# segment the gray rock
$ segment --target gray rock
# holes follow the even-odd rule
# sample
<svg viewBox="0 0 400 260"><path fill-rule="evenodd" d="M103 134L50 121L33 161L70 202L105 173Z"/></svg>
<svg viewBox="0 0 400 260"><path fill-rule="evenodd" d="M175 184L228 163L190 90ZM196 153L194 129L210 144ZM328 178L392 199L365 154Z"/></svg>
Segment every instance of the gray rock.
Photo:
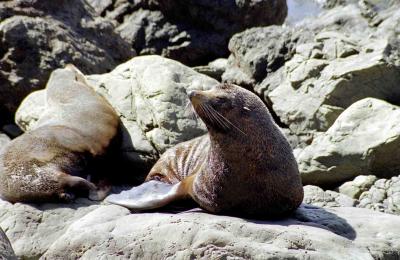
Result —
<svg viewBox="0 0 400 260"><path fill-rule="evenodd" d="M168 148L180 142L188 140L205 133L205 127L201 122L194 119L185 111L188 101L186 91L190 89L208 89L217 84L218 82L185 66L178 62L158 56L140 56L122 64L108 74L86 76L88 80L95 90L106 97L119 114L125 128L121 150L123 157L133 164L133 169L144 174L158 157ZM26 98L19 108L16 114L16 123L24 130L34 129L36 122L46 110L45 91L41 90L33 93Z"/></svg>
<svg viewBox="0 0 400 260"><path fill-rule="evenodd" d="M5 148L5 144L6 145L11 141L9 137L3 133L0 132L0 152L3 148L4 146Z"/></svg>
<svg viewBox="0 0 400 260"><path fill-rule="evenodd" d="M0 226L6 233L14 249L17 256L24 259L39 259L56 240L65 233L69 225L78 219L84 216L98 207L88 200L82 199L77 201L73 204L53 204L33 205L17 203L13 204L0 199Z"/></svg>
<svg viewBox="0 0 400 260"><path fill-rule="evenodd" d="M267 104L280 126L286 128L290 136L310 136L310 141L320 133L326 131L349 105L365 97L374 97L400 105L400 91L397 87L400 83L400 47L399 37L400 9L396 6L380 11L373 17L366 17L360 5L350 4L324 11L317 18L304 20L294 25L276 26L249 29L232 37L229 46L231 53L226 71L222 76L222 81L235 83L254 90ZM296 148L303 148L309 144L308 139L298 140Z"/></svg>
<svg viewBox="0 0 400 260"><path fill-rule="evenodd" d="M304 201L305 203L320 207L352 207L356 206L357 202L356 200L350 197L345 194L338 193L330 190L325 191L319 187L311 185L305 185L304 188Z"/></svg>
<svg viewBox="0 0 400 260"><path fill-rule="evenodd" d="M0 202L0 226L5 228L18 256L24 258L63 259L66 255L72 258L87 259L110 258L139 259L156 258L178 259L197 258L211 259L218 258L263 259L269 257L303 259L384 259L384 257L398 257L400 250L399 236L400 230L400 219L396 216L358 208L342 207L325 209L313 206L303 205L293 217L284 220L270 221L252 220L207 214L198 209L177 214L165 213L152 213L132 214L125 208L113 205L91 205L84 200L72 205L56 205L47 204L40 206L17 204L13 205L7 202Z"/></svg>
<svg viewBox="0 0 400 260"><path fill-rule="evenodd" d="M400 139L400 108L384 101L372 98L366 98L353 104L341 114L332 126L323 134L315 138L310 146L307 147L297 155L297 159L303 182L303 184L326 185L334 185L352 179L357 176L363 174L370 174L382 177L397 175L400 168L400 159L399 155Z"/></svg>
<svg viewBox="0 0 400 260"><path fill-rule="evenodd" d="M362 175L361 176L357 176L353 181L346 182L339 187L338 190L339 192L348 196L354 199L358 199L363 192L369 190L372 185L374 184L377 179L377 177L373 175L367 175L369 176Z"/></svg>
<svg viewBox="0 0 400 260"><path fill-rule="evenodd" d="M204 74L213 78L219 81L221 81L222 77L222 75L225 71L227 66L228 60L223 58L218 58L220 59L217 59L204 66L199 66L193 67L194 70L200 73Z"/></svg>
<svg viewBox="0 0 400 260"><path fill-rule="evenodd" d="M395 103L400 103L400 90L396 87L400 82L400 68L397 64L398 60L389 55L387 50L400 49L389 39L369 39L367 46L363 40L336 32L322 32L315 37L316 41L313 45L297 45L296 53L290 61L286 62L281 72L284 79L278 86L273 78L265 80L261 85L265 87L268 86L268 90L263 90L262 86L256 91L265 93L272 104L273 109L283 123L287 125L293 133L304 133L314 131L326 131L335 121L338 116L350 105L356 101L366 97L373 97L383 99ZM319 51L324 55L321 57L314 58L310 56Z"/></svg>
<svg viewBox="0 0 400 260"><path fill-rule="evenodd" d="M9 241L7 237L1 228L0 229L0 259L9 260L16 260L17 258Z"/></svg>
<svg viewBox="0 0 400 260"><path fill-rule="evenodd" d="M375 184L366 191L362 193L359 199L360 201L357 207L362 207L379 211L389 213L400 215L400 176L396 176L389 179L380 179L375 182Z"/></svg>
<svg viewBox="0 0 400 260"><path fill-rule="evenodd" d="M352 5L339 7L322 13L316 18L309 18L293 26L274 26L255 28L249 29L232 37L229 43L229 49L231 53L227 69L222 78L224 81L256 87L256 92L263 96L265 91L273 90L264 84L260 84L264 86L258 87L263 79L270 77L283 66L286 62L292 58L298 45L306 43L313 43L315 35L324 30L332 31L336 31L353 35L362 34L367 34L370 30L368 26L368 21L363 18L358 7ZM311 57L318 59L321 55L321 50L316 49Z"/></svg>
<svg viewBox="0 0 400 260"><path fill-rule="evenodd" d="M101 18L96 17L92 9L85 1L75 0L50 1L40 0L23 0L19 1L1 1L0 7L0 112L6 116L5 121L9 121L21 101L27 94L44 86L52 70L63 66L69 63L73 63L81 70L86 73L103 73L109 71L118 64L133 56L134 52L128 44L124 42L120 36L114 32L114 28L111 23Z"/></svg>
<svg viewBox="0 0 400 260"><path fill-rule="evenodd" d="M98 13L112 21L117 25L117 30L126 41L132 44L139 54L157 54L177 60L191 66L202 65L217 58L226 57L228 53L226 47L230 37L235 33L242 31L247 28L275 24L282 24L287 14L286 0L225 0L216 2L212 0L162 0L149 0L130 1L126 0L114 1L91 0L90 2Z"/></svg>

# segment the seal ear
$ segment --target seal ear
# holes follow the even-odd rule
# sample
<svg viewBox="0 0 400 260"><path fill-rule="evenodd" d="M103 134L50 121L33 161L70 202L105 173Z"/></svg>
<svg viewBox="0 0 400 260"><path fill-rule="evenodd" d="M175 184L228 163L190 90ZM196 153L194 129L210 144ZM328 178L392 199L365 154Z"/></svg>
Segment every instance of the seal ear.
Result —
<svg viewBox="0 0 400 260"><path fill-rule="evenodd" d="M185 197L186 193L182 189L182 182L174 184L170 184L158 181L151 180L129 190L124 191L120 192L122 193L110 195L104 200L110 203L119 205L131 209L135 211L140 211L152 209L161 207L166 205L173 201L181 199Z"/></svg>

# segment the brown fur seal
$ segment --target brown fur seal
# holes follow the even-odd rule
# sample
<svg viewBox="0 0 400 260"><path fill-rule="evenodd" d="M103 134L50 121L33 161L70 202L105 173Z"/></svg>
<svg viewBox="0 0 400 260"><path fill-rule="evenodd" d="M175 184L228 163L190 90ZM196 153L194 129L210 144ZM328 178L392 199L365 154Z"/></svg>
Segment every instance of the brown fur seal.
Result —
<svg viewBox="0 0 400 260"><path fill-rule="evenodd" d="M165 152L151 170L144 184L118 194L111 195L107 198L109 202L125 206L134 210L144 210L163 206L175 200L191 197L203 208L210 212L253 217L273 218L287 215L295 210L301 204L303 197L303 189L296 162L291 149L286 139L276 125L263 102L254 94L249 91L235 85L221 84L208 91L194 91L188 94L196 112L207 126L209 134L177 145Z"/></svg>
<svg viewBox="0 0 400 260"><path fill-rule="evenodd" d="M64 69L60 69L53 72L46 87L47 103L46 111L39 120L35 129L25 133L10 142L2 151L0 157L0 196L11 202L39 202L57 200L69 200L73 198L76 192L89 191L91 199L101 199L105 197L107 191L97 189L95 185L82 177L87 175L90 165L94 159L103 156L116 136L119 125L119 118L117 114L108 102L94 91L87 83L82 73L73 66L69 65Z"/></svg>

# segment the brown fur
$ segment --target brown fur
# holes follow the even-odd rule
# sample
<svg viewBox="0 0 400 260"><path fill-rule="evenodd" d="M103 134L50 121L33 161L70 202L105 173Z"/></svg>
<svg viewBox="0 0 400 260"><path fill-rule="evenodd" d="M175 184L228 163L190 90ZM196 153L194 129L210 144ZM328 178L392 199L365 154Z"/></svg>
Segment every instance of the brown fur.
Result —
<svg viewBox="0 0 400 260"><path fill-rule="evenodd" d="M109 103L88 85L83 76L74 66L70 65L64 69L56 70L52 75L47 85L47 106L46 111L39 120L35 129L16 138L5 147L0 157L0 195L7 200L14 202L24 201L29 202L48 201L60 199L69 201L74 195L74 191L84 190L95 191L97 186L81 177L87 175L87 167L94 159L103 156L109 147L112 140L116 137L119 124L119 117ZM65 79L61 84L53 79L55 77Z"/></svg>
<svg viewBox="0 0 400 260"><path fill-rule="evenodd" d="M222 84L210 91L197 91L191 94L191 101L197 113L206 124L209 134L178 145L166 151L152 169L146 180L157 180L169 183L176 183L183 181L180 189L190 196L203 208L211 212L270 218L280 217L290 214L301 204L303 197L303 189L296 162L291 149L286 139L274 122L266 107L258 97L249 91L234 85ZM230 127L224 127L212 120L201 106L207 104L231 122Z"/></svg>

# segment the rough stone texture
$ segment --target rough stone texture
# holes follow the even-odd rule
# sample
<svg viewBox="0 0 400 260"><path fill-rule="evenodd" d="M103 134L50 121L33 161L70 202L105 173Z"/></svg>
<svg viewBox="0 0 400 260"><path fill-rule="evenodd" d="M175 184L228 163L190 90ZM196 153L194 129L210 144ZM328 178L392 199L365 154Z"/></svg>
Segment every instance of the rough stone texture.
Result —
<svg viewBox="0 0 400 260"><path fill-rule="evenodd" d="M371 188L371 187L375 182L377 179L377 177L373 175L364 176L366 175L360 175L362 176L357 176L354 180L347 182L346 182L339 187L338 190L341 194L344 194L354 199L358 199L363 192L366 191Z"/></svg>
<svg viewBox="0 0 400 260"><path fill-rule="evenodd" d="M219 58L211 62L206 65L202 66L193 67L194 70L200 73L204 74L213 78L219 81L221 81L222 77L222 75L225 71L227 66L227 59L223 58Z"/></svg>
<svg viewBox="0 0 400 260"><path fill-rule="evenodd" d="M162 153L168 148L180 142L188 140L205 133L205 128L200 120L193 119L185 109L189 101L185 92L190 89L208 89L217 84L216 80L196 72L178 62L158 56L140 56L122 64L108 74L86 76L88 80L99 93L106 97L119 114L126 129L123 133L123 142L121 150L125 159L132 163L135 170L145 173L158 157ZM45 91L41 90L31 94L23 101L16 114L16 123L24 130L33 129L37 120L46 109L45 104Z"/></svg>
<svg viewBox="0 0 400 260"><path fill-rule="evenodd" d="M399 51L398 46L395 42L389 39L370 39L368 46L360 39L335 32L321 32L315 38L316 42L297 46L296 53L290 61L286 62L282 70L284 80L274 87L275 82L273 78L263 81L264 86L270 86L264 94L271 103L274 110L282 122L288 126L293 133L302 133L312 131L326 131L333 123L343 110L356 101L366 97L375 97L395 103L400 103L400 91L397 87L400 83L400 68L398 59L389 54L387 50Z"/></svg>
<svg viewBox="0 0 400 260"><path fill-rule="evenodd" d="M352 207L356 206L357 202L356 200L344 194L338 193L334 191L329 190L325 191L317 186L310 185L306 185L304 188L304 203L311 204L315 206L322 207Z"/></svg>
<svg viewBox="0 0 400 260"><path fill-rule="evenodd" d="M32 91L44 87L51 71L72 62L81 70L86 73L102 73L110 70L120 63L132 57L134 53L130 46L115 32L111 23L95 15L91 7L82 0L63 0L59 1L45 0L22 0L18 1L0 1L0 113L6 116L5 121L10 120L22 99Z"/></svg>
<svg viewBox="0 0 400 260"><path fill-rule="evenodd" d="M286 0L225 0L221 1L207 0L145 0L133 1L123 0L115 1L89 0L92 5L99 15L106 17L117 25L117 30L126 41L131 43L134 48L141 54L159 54L182 62L188 65L202 65L217 58L228 56L227 43L233 34L255 26L264 26L274 24L282 24L287 14Z"/></svg>
<svg viewBox="0 0 400 260"><path fill-rule="evenodd" d="M91 205L90 201L85 199L79 200L73 204L53 204L33 205L17 203L13 204L0 199L0 226L5 232L9 238L14 249L18 257L23 257L23 259L37 259L47 251L51 244L64 234L70 224L97 208L99 206Z"/></svg>
<svg viewBox="0 0 400 260"><path fill-rule="evenodd" d="M292 218L276 221L251 220L232 217L211 215L198 210L193 210L177 214L165 213L154 213L132 214L125 208L113 205L91 205L87 200L81 200L74 204L66 205L45 204L40 206L36 205L12 204L0 200L0 226L5 230L13 245L17 256L24 258L62 259L67 255L72 258L89 259L112 258L136 259L140 258L173 259L201 258L208 259L220 258L261 259L268 257L305 259L310 257L314 259L387 259L383 257L399 257L400 247L400 219L396 216L363 209L344 207L325 209L313 206L303 205Z"/></svg>
<svg viewBox="0 0 400 260"><path fill-rule="evenodd" d="M233 36L229 44L230 54L226 71L222 76L223 81L235 83L254 90L265 102L273 113L274 117L281 127L287 128L288 136L299 136L296 147L305 147L321 132L325 132L345 109L356 101L366 97L375 97L400 105L400 89L396 86L400 85L400 50L399 46L400 10L399 5L377 12L372 15L366 15L362 2L358 5L352 4L338 7L322 12L319 17L306 19L294 25L253 28Z"/></svg>
<svg viewBox="0 0 400 260"><path fill-rule="evenodd" d="M348 32L354 35L368 32L368 22L361 15L360 9L353 5L339 7L322 13L319 17L307 19L293 26L274 26L249 29L232 37L229 43L229 49L231 53L228 60L228 66L226 71L222 77L224 81L248 85L252 87L257 86L261 83L264 78L269 77L289 60L293 57L297 45L314 41L314 36L323 30L344 32ZM260 93L268 89L268 86L263 86L255 90ZM314 52L314 56L319 54Z"/></svg>
<svg viewBox="0 0 400 260"><path fill-rule="evenodd" d="M5 145L9 143L11 141L9 137L6 135L0 132L0 153L1 151Z"/></svg>
<svg viewBox="0 0 400 260"><path fill-rule="evenodd" d="M389 179L381 179L377 180L374 184L369 190L364 192L360 195L358 207L361 207L394 214L400 215L400 176L396 176Z"/></svg>
<svg viewBox="0 0 400 260"><path fill-rule="evenodd" d="M303 182L303 184L326 185L334 185L344 181L350 180L359 175L364 174L371 174L380 177L394 176L398 174L400 167L400 108L384 101L372 98L366 98L353 104L341 114L332 126L323 134L314 139L311 145L307 147L297 155L297 159Z"/></svg>
<svg viewBox="0 0 400 260"><path fill-rule="evenodd" d="M16 260L17 258L9 241L7 237L1 228L0 229L0 259L9 260Z"/></svg>

